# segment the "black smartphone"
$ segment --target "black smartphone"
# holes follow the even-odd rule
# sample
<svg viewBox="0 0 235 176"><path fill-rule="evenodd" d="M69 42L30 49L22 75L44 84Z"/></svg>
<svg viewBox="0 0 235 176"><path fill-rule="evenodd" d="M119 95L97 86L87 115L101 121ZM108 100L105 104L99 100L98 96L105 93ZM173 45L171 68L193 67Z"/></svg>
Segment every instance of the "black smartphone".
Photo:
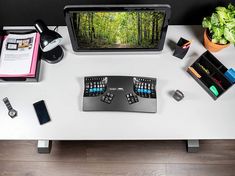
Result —
<svg viewBox="0 0 235 176"><path fill-rule="evenodd" d="M50 121L50 117L47 110L44 100L40 100L42 101L39 101L33 104L35 110L38 118L39 120L40 125L41 125Z"/></svg>

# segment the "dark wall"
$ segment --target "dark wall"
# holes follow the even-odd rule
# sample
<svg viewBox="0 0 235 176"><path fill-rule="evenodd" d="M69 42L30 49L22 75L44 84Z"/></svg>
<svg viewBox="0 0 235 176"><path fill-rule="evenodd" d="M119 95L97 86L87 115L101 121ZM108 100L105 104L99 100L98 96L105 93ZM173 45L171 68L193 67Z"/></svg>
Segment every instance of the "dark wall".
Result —
<svg viewBox="0 0 235 176"><path fill-rule="evenodd" d="M63 14L63 9L65 5L76 4L139 4L144 3L146 4L153 3L170 4L172 8L172 15L170 23L173 24L201 24L202 18L210 13L216 6L228 4L230 2L235 3L235 0L0 0L0 25L32 25L36 19L41 19L45 21L49 25L65 25Z"/></svg>

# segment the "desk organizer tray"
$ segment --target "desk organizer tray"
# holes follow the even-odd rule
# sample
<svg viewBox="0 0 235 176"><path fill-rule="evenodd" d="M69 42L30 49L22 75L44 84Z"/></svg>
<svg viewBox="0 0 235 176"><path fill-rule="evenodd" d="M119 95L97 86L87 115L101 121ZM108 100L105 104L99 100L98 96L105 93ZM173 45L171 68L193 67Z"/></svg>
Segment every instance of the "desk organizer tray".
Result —
<svg viewBox="0 0 235 176"><path fill-rule="evenodd" d="M34 82L38 82L39 80L40 72L41 56L41 52L40 47L38 51L38 55L37 58L38 56L36 67L35 77L0 77L0 82L11 81ZM13 29L9 30L1 30L0 28L0 56L1 54L2 44L4 37L5 36L9 34L28 34L34 32L36 32L36 30L20 30L22 29L16 30Z"/></svg>
<svg viewBox="0 0 235 176"><path fill-rule="evenodd" d="M208 51L207 51L201 55L187 70L188 73L206 90L211 97L215 100L218 98L230 88L233 84L233 83L228 80L224 75L224 74L228 69L213 55Z"/></svg>

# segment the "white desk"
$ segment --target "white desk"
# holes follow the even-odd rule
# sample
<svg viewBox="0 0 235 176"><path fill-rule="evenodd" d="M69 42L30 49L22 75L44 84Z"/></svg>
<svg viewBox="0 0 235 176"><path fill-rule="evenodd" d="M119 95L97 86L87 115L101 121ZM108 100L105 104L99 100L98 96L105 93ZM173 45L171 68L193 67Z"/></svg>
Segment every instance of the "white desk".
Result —
<svg viewBox="0 0 235 176"><path fill-rule="evenodd" d="M7 110L3 102L0 105L0 140L154 140L183 139L187 140L194 139L235 139L235 87L231 88L215 102L202 88L186 71L186 68L194 62L202 53L206 51L201 42L203 30L200 26L169 26L164 49L161 54L109 54L85 54L75 55L72 50L68 33L66 27L59 27L58 31L64 38L63 44L65 52L65 55L62 61L54 65L49 64L43 61L41 65L41 77L40 82L36 83L18 82L6 82L0 83L1 98L8 97L12 105L18 112L18 116L12 120L7 114ZM82 107L83 85L83 77L94 75L122 75L145 76L156 77L158 80L157 90L158 98L158 110L157 114L139 113L115 112L83 112ZM192 39L193 43L185 58L182 60L172 56L172 51L169 46L178 41L181 36L187 39ZM51 118L51 122L40 126L32 104L42 99L45 100ZM234 47L230 46L222 51L214 54L227 68L235 68ZM179 102L176 101L171 97L170 92L177 89L181 90L185 94L185 98Z"/></svg>

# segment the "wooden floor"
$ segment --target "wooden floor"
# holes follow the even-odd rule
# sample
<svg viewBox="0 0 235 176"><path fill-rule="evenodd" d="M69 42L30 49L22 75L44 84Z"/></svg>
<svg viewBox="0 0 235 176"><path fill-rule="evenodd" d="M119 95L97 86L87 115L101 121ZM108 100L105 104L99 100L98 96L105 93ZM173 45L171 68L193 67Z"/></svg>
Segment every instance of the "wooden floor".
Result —
<svg viewBox="0 0 235 176"><path fill-rule="evenodd" d="M51 154L38 154L36 149L37 141L0 141L0 176L235 176L235 140L207 140L205 141L200 141L200 153L187 153L186 148L185 141L84 141L54 141Z"/></svg>

